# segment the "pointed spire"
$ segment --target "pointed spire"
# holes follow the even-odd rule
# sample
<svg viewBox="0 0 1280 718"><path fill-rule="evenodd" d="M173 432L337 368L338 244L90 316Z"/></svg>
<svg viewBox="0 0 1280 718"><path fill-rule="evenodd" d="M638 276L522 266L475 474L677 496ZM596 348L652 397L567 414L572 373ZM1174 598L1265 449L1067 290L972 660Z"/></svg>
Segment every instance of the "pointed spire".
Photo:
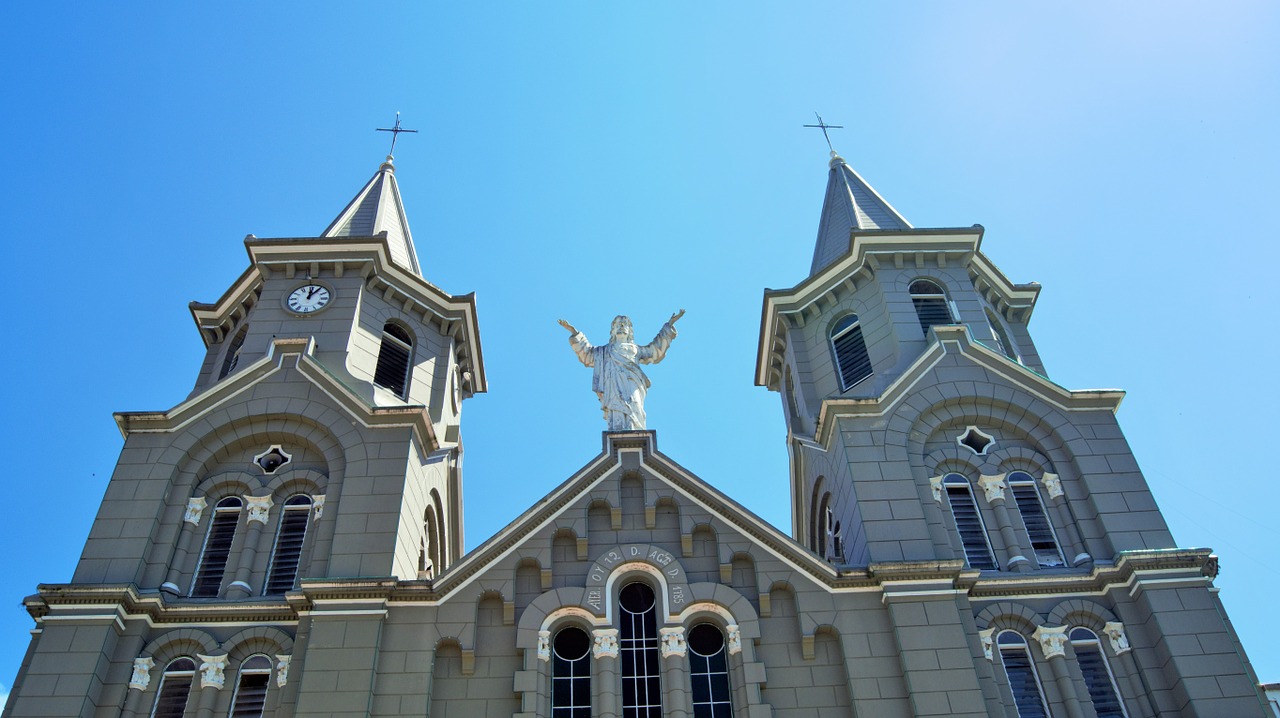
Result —
<svg viewBox="0 0 1280 718"><path fill-rule="evenodd" d="M850 231L871 229L894 230L911 229L911 225L833 150L831 154L829 178L820 221L811 271L811 275L816 274L850 250Z"/></svg>
<svg viewBox="0 0 1280 718"><path fill-rule="evenodd" d="M412 238L395 176L392 156L388 155L375 174L346 207L330 224L320 236L325 237L373 237L385 231L392 259L394 263L421 276Z"/></svg>

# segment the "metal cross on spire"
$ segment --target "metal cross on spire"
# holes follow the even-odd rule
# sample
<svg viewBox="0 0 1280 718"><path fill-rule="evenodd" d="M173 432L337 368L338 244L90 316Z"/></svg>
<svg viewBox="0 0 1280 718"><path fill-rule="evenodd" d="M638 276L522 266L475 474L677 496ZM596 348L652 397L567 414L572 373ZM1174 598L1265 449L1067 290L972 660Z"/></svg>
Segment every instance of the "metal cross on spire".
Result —
<svg viewBox="0 0 1280 718"><path fill-rule="evenodd" d="M400 118L400 112L396 111L396 118L394 127L390 128L375 128L379 131L393 132L393 138L389 155L393 155L396 142L400 133L417 133L418 130L411 129L405 129L401 127Z"/></svg>
<svg viewBox="0 0 1280 718"><path fill-rule="evenodd" d="M835 152L833 147L827 129L843 129L843 126L836 125L832 125L825 123L820 115L815 112L818 122L817 124L807 124L803 127L810 128L819 128L821 129L828 144L830 152Z"/></svg>

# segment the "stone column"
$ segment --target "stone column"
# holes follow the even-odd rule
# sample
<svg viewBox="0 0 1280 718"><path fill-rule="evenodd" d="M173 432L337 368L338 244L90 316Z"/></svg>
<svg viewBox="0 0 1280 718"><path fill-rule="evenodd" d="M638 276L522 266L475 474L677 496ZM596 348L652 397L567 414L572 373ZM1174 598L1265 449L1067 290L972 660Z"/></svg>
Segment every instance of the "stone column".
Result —
<svg viewBox="0 0 1280 718"><path fill-rule="evenodd" d="M984 491L986 500L992 508L1004 546L1010 557L1006 566L1008 570L1027 572L1033 570L1030 561L1024 554L1013 528L1012 521L1006 506L1006 489L1005 474L980 476L978 483Z"/></svg>
<svg viewBox="0 0 1280 718"><path fill-rule="evenodd" d="M618 667L620 651L618 640L619 629L594 629L592 633L594 638L593 658L596 662L596 680L593 684L593 703L600 718L619 718L620 713L617 701L620 690Z"/></svg>
<svg viewBox="0 0 1280 718"><path fill-rule="evenodd" d="M673 718L686 718L690 717L692 696L689 681L689 669L687 661L687 646L684 626L659 628L662 662L663 690L664 700L664 715Z"/></svg>
<svg viewBox="0 0 1280 718"><path fill-rule="evenodd" d="M1093 561L1092 557L1087 553L1070 510L1058 475L1045 472L1040 480L1048 498L1047 507L1050 519L1058 530L1058 535L1066 544L1063 548L1070 566L1076 566Z"/></svg>
<svg viewBox="0 0 1280 718"><path fill-rule="evenodd" d="M267 522L273 502L270 496L244 496L248 507L247 526L247 533L236 561L234 577L227 590L227 597L231 599L241 599L246 598L255 592L248 582L251 577L259 543L262 539L263 528Z"/></svg>
<svg viewBox="0 0 1280 718"><path fill-rule="evenodd" d="M1052 668L1058 688L1070 718L1084 718L1084 714L1068 669L1065 653L1065 649L1068 639L1066 626L1050 627L1041 625L1032 635L1039 643L1042 651Z"/></svg>
<svg viewBox="0 0 1280 718"><path fill-rule="evenodd" d="M219 691L225 686L225 671L228 655L210 656L197 654L197 659L201 662L199 666L200 682L200 692L198 701L197 718L213 718L214 712L214 707Z"/></svg>
<svg viewBox="0 0 1280 718"><path fill-rule="evenodd" d="M207 502L204 497L192 497L188 502L184 516L184 523L177 540L174 554L164 582L160 587L161 591L180 596L182 592L178 584L184 567L186 566L193 537L199 526Z"/></svg>
<svg viewBox="0 0 1280 718"><path fill-rule="evenodd" d="M1122 622L1106 622L1103 628L1103 633L1107 638L1115 658L1116 667L1121 670L1113 670L1113 676L1118 678L1123 675L1127 690L1122 692L1121 701L1127 704L1125 695L1132 696L1143 710L1142 716L1155 716L1156 712L1150 701L1148 687L1142 680L1140 669L1135 659Z"/></svg>
<svg viewBox="0 0 1280 718"><path fill-rule="evenodd" d="M139 705L142 699L142 695L149 686L151 678L150 673L155 664L153 657L140 657L134 660L132 677L128 686L129 690L121 714L122 718L133 718L137 716Z"/></svg>

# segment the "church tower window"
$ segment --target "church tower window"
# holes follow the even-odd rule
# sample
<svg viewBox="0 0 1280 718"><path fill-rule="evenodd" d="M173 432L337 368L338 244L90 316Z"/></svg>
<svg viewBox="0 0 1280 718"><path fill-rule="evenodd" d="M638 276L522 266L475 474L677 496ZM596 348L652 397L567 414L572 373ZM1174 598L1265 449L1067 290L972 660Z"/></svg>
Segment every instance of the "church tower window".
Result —
<svg viewBox="0 0 1280 718"><path fill-rule="evenodd" d="M938 284L926 279L917 279L910 284L909 290L916 313L926 337L930 327L940 325L948 325L957 323L944 290Z"/></svg>
<svg viewBox="0 0 1280 718"><path fill-rule="evenodd" d="M943 484L969 567L981 569L993 569L997 568L980 512L967 479L959 474L949 474L943 479Z"/></svg>
<svg viewBox="0 0 1280 718"><path fill-rule="evenodd" d="M634 582L625 586L619 594L620 616L621 620L620 643L623 718L662 718L658 632L656 626L656 601L654 591L644 583Z"/></svg>
<svg viewBox="0 0 1280 718"><path fill-rule="evenodd" d="M841 383L842 391L846 391L870 376L873 372L858 316L854 314L849 314L838 321L831 330L830 341Z"/></svg>
<svg viewBox="0 0 1280 718"><path fill-rule="evenodd" d="M152 718L182 718L186 708L194 679L196 664L192 659L184 657L176 659L168 664L163 672L155 703L151 714Z"/></svg>
<svg viewBox="0 0 1280 718"><path fill-rule="evenodd" d="M553 664L552 669L552 718L591 718L590 650L592 643L587 633L579 627L569 626L557 632L552 643Z"/></svg>
<svg viewBox="0 0 1280 718"><path fill-rule="evenodd" d="M990 309L986 309L986 316L991 327L993 339L996 344L996 348L1007 357L1015 362L1019 361L1015 346L1013 344L1007 332L1000 321Z"/></svg>
<svg viewBox="0 0 1280 718"><path fill-rule="evenodd" d="M192 597L214 597L218 596L230 553L243 503L241 499L234 497L221 499L216 506L199 563L191 593Z"/></svg>
<svg viewBox="0 0 1280 718"><path fill-rule="evenodd" d="M374 378L374 383L388 389L402 398L408 397L409 375L413 350L413 339L406 329L389 321L384 327Z"/></svg>
<svg viewBox="0 0 1280 718"><path fill-rule="evenodd" d="M245 660L242 664L229 718L261 718L264 714L267 692L271 671L270 659L262 655L255 655Z"/></svg>
<svg viewBox="0 0 1280 718"><path fill-rule="evenodd" d="M1013 696L1019 718L1046 718L1050 715L1025 638L1014 631L1007 630L1000 633L997 639L1000 656Z"/></svg>
<svg viewBox="0 0 1280 718"><path fill-rule="evenodd" d="M726 640L719 628L711 624L705 623L693 627L689 632L688 639L693 718L730 718L732 711L727 663Z"/></svg>
<svg viewBox="0 0 1280 718"><path fill-rule="evenodd" d="M286 501L282 511L275 547L273 552L265 591L266 595L281 595L293 588L298 570L305 538L310 520L312 505L310 497L303 495L295 495Z"/></svg>
<svg viewBox="0 0 1280 718"><path fill-rule="evenodd" d="M1042 567L1060 567L1065 565L1065 561L1033 478L1025 472L1014 472L1008 475L1008 483L1020 513L1038 563Z"/></svg>
<svg viewBox="0 0 1280 718"><path fill-rule="evenodd" d="M244 324L236 333L228 344L222 367L219 375L219 379L224 378L234 371L237 367L242 347L247 335L248 325Z"/></svg>
<svg viewBox="0 0 1280 718"><path fill-rule="evenodd" d="M1069 637L1092 703L1098 718L1127 718L1114 678L1103 652L1097 635L1088 629L1078 627L1070 630Z"/></svg>

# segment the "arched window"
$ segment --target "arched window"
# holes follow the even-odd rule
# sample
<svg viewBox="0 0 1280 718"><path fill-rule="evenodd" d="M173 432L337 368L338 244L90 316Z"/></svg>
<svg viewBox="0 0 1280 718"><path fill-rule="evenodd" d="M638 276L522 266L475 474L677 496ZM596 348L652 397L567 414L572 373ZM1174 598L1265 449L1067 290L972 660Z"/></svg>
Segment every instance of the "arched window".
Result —
<svg viewBox="0 0 1280 718"><path fill-rule="evenodd" d="M943 485L969 567L981 569L996 569L997 567L980 512L973 495L968 479L961 475L952 473L944 476Z"/></svg>
<svg viewBox="0 0 1280 718"><path fill-rule="evenodd" d="M270 659L263 655L254 655L245 660L241 665L229 718L261 718L264 713L267 691L272 668Z"/></svg>
<svg viewBox="0 0 1280 718"><path fill-rule="evenodd" d="M437 574L441 567L438 536L438 523L434 507L430 506L424 512L422 560L421 570L433 577Z"/></svg>
<svg viewBox="0 0 1280 718"><path fill-rule="evenodd" d="M834 523L832 531L832 553L831 558L834 563L843 563L844 556L843 553L843 540L841 523L837 519Z"/></svg>
<svg viewBox="0 0 1280 718"><path fill-rule="evenodd" d="M265 595L281 595L292 589L296 580L305 538L310 521L312 502L311 498L305 495L294 495L286 501L281 514L280 523L266 583Z"/></svg>
<svg viewBox="0 0 1280 718"><path fill-rule="evenodd" d="M838 373L840 377L842 391L846 391L873 374L872 367L857 314L849 314L838 321L833 327L830 334L830 342Z"/></svg>
<svg viewBox="0 0 1280 718"><path fill-rule="evenodd" d="M653 589L645 583L633 582L623 587L619 594L620 638L620 653L622 680L622 718L662 718L658 633L656 626L656 599Z"/></svg>
<svg viewBox="0 0 1280 718"><path fill-rule="evenodd" d="M1001 322L990 309L986 309L986 315L992 331L993 339L996 344L996 348L1007 357L1014 361L1019 361L1016 349Z"/></svg>
<svg viewBox="0 0 1280 718"><path fill-rule="evenodd" d="M374 383L388 389L402 398L407 397L413 348L413 339L405 329L397 324L388 322L384 327L374 378Z"/></svg>
<svg viewBox="0 0 1280 718"><path fill-rule="evenodd" d="M218 596L239 521L240 512L243 506L242 500L237 497L227 497L217 503L201 554L191 592L192 597L214 597Z"/></svg>
<svg viewBox="0 0 1280 718"><path fill-rule="evenodd" d="M1004 630L997 636L997 643L1002 664L1013 695L1019 718L1046 718L1050 715L1030 652L1024 637L1013 630Z"/></svg>
<svg viewBox="0 0 1280 718"><path fill-rule="evenodd" d="M825 559L828 555L828 549L832 527L832 511L830 507L831 495L829 492L823 494L818 504L813 520L812 548L819 557Z"/></svg>
<svg viewBox="0 0 1280 718"><path fill-rule="evenodd" d="M190 658L182 657L171 661L164 670L158 687L155 703L151 714L152 718L182 718L190 695L196 669L196 663Z"/></svg>
<svg viewBox="0 0 1280 718"><path fill-rule="evenodd" d="M1065 560L1060 549L1051 523L1046 513L1034 479L1027 473L1019 471L1008 474L1007 483L1011 490L1020 513L1038 563L1042 567L1058 567L1065 566Z"/></svg>
<svg viewBox="0 0 1280 718"><path fill-rule="evenodd" d="M571 626L559 629L552 642L552 718L591 718L590 650L592 642L588 634L580 628Z"/></svg>
<svg viewBox="0 0 1280 718"><path fill-rule="evenodd" d="M708 623L703 623L693 627L689 632L687 640L689 652L691 692L694 718L730 718L732 711L728 673L726 643L724 635L718 627Z"/></svg>
<svg viewBox="0 0 1280 718"><path fill-rule="evenodd" d="M910 284L909 289L913 304L923 331L927 338L930 327L938 325L949 325L957 322L952 313L946 294L940 286L932 281L924 279L917 279Z"/></svg>
<svg viewBox="0 0 1280 718"><path fill-rule="evenodd" d="M1114 678L1097 636L1087 628L1077 627L1070 630L1069 637L1092 703L1098 718L1127 718Z"/></svg>
<svg viewBox="0 0 1280 718"><path fill-rule="evenodd" d="M236 333L228 344L219 376L220 379L224 378L234 371L238 363L242 347L247 334L248 324L244 324Z"/></svg>

